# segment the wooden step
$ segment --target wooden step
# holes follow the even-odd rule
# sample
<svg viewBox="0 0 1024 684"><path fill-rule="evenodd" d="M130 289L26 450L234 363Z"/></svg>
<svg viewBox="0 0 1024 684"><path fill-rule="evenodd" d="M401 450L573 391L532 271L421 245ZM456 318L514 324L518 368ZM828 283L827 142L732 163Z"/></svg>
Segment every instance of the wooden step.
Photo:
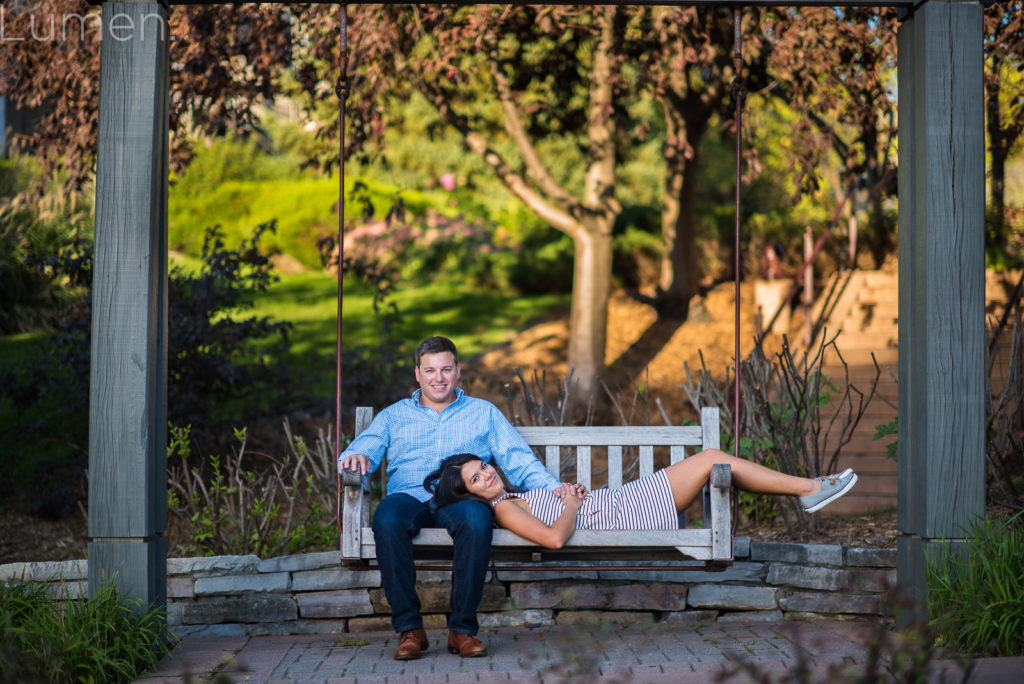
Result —
<svg viewBox="0 0 1024 684"><path fill-rule="evenodd" d="M884 451L867 454L846 449L840 454L838 471L848 467L855 469L858 473L881 474L895 473L898 468L897 460L887 458Z"/></svg>
<svg viewBox="0 0 1024 684"><path fill-rule="evenodd" d="M847 496L852 495L856 493L858 497L873 496L878 496L895 497L898 489L898 485L896 472L875 474L873 473L863 473L855 467L854 469L858 476L858 481L854 487Z"/></svg>
<svg viewBox="0 0 1024 684"><path fill-rule="evenodd" d="M860 427L864 426L868 421L873 428L874 423L870 423L870 421L881 421L888 422L898 411L877 397L866 406L860 422ZM830 415L835 409L828 412L823 411L823 415ZM895 397L888 399L896 404ZM867 388L861 389L866 394ZM856 403L853 407L856 408Z"/></svg>
<svg viewBox="0 0 1024 684"><path fill-rule="evenodd" d="M865 309L869 304L872 309L878 312L892 313L894 315L898 314L898 290L894 287L889 288L864 288L858 292L858 299L853 309Z"/></svg>
<svg viewBox="0 0 1024 684"><path fill-rule="evenodd" d="M890 336L894 345L898 337L898 327L895 320L886 321L877 319L873 319L870 323L855 319L848 318L843 320L841 329L847 335L867 334L872 335L886 335Z"/></svg>
<svg viewBox="0 0 1024 684"><path fill-rule="evenodd" d="M847 335L854 335L859 333L880 334L889 334L895 339L898 335L898 318L894 316L882 316L874 314L862 314L855 312L841 320L840 329Z"/></svg>
<svg viewBox="0 0 1024 684"><path fill-rule="evenodd" d="M896 349L898 338L898 331L894 329L886 331L864 331L853 329L843 328L835 341L835 345L844 356L847 349L862 349L877 350Z"/></svg>
<svg viewBox="0 0 1024 684"><path fill-rule="evenodd" d="M882 365L889 365L895 369L898 362L898 351L894 348L869 349L853 348L847 349L840 347L843 358L849 366L855 366L859 365L868 366L872 366L872 351L876 361Z"/></svg>
<svg viewBox="0 0 1024 684"><path fill-rule="evenodd" d="M884 271L862 271L863 282L865 287L876 287L895 286L898 281L898 275L896 272Z"/></svg>
<svg viewBox="0 0 1024 684"><path fill-rule="evenodd" d="M876 370L873 364L863 365L848 365L844 371L844 367L840 365L825 364L823 371L832 376L841 378L848 374L848 377L853 381L861 382L874 380ZM879 378L880 384L884 383L889 384L896 385L897 381L882 368Z"/></svg>
<svg viewBox="0 0 1024 684"><path fill-rule="evenodd" d="M874 375L846 376L841 368L827 368L822 371L833 383L840 384L847 382L861 392L866 394L875 384L876 398L872 403L876 401L880 404L886 403L879 398L880 396L895 402L898 396L898 385L888 377L884 370L877 380Z"/></svg>
<svg viewBox="0 0 1024 684"><path fill-rule="evenodd" d="M888 460L886 456L886 446L899 436L886 436L880 439L873 439L876 433L875 426L862 421L852 439L842 447L840 458L849 457L855 457L861 460L876 462L881 464ZM829 449L834 445L830 440Z"/></svg>

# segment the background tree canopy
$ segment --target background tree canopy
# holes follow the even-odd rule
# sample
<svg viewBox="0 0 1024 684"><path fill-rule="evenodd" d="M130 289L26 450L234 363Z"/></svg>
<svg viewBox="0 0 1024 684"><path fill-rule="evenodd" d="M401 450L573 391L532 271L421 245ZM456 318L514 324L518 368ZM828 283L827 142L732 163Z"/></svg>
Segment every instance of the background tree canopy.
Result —
<svg viewBox="0 0 1024 684"><path fill-rule="evenodd" d="M393 292L434 283L513 296L571 293L569 361L584 381L604 371L608 293L618 287L657 310L662 337L688 315L694 295L732 276L733 109L732 16L728 9L707 7L388 5L350 5L348 218L353 252ZM171 7L171 247L186 258L200 258L206 228L218 224L228 245L240 244L258 224L277 223L260 241L279 268L316 269L336 225L336 179L338 7L283 3ZM894 250L896 201L895 14L885 8L744 9L742 79L748 90L744 147L743 278L757 274L763 246L781 244L790 270L801 260L796 246L808 224L819 231L844 199L844 225L858 225L860 265L879 266ZM3 190L0 323L5 332L53 327L83 294L38 264L76 239L87 245L91 229L90 185L95 163L99 49L98 8L79 0L41 0L6 13L7 35L53 34L50 40L9 41L0 55L0 94L33 117L34 127L9 141L26 158L8 177L36 178L36 184L14 183ZM1011 1L986 7L986 90L991 168L990 263L1018 265L1024 252L1024 220L1007 172L1021 156L1021 3ZM819 258L825 269L843 262L847 237L840 229Z"/></svg>

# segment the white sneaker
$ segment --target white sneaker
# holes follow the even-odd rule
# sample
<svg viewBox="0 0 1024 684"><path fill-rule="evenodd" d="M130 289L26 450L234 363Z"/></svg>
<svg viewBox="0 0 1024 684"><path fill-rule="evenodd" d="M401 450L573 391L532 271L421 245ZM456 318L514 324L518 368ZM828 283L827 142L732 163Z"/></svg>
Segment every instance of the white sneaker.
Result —
<svg viewBox="0 0 1024 684"><path fill-rule="evenodd" d="M815 478L821 482L821 489L813 494L800 498L800 503L806 513L811 513L817 511L841 497L851 489L857 481L859 477L849 468L841 473Z"/></svg>

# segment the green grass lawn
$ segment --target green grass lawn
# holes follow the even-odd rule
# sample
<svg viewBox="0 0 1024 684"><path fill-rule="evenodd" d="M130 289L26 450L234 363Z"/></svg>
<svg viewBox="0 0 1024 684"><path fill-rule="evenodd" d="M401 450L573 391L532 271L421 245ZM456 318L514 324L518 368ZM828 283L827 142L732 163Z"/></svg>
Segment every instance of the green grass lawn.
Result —
<svg viewBox="0 0 1024 684"><path fill-rule="evenodd" d="M398 307L399 322L395 332L411 354L418 342L431 335L443 335L451 338L466 358L488 351L494 345L504 342L532 323L568 312L569 295L548 295L509 298L500 293L473 286L437 283L399 289L388 299ZM293 322L292 352L301 367L312 375L325 374L323 391L333 392L333 361L337 337L337 284L334 278L321 271L285 275L256 301L252 314ZM373 310L373 293L362 284L347 281L343 303L343 343L346 348L358 345L377 345L381 333L381 325Z"/></svg>
<svg viewBox="0 0 1024 684"><path fill-rule="evenodd" d="M480 354L505 341L533 323L555 316L567 315L569 295L543 295L527 297L513 297L467 284L433 283L398 290L389 298L399 309L399 321L395 333L411 354L420 340L431 335L444 335L453 339L466 359ZM290 321L294 327L290 334L293 358L299 371L309 373L314 395L333 395L334 354L337 336L337 284L334 278L320 270L284 275L256 300L252 310L240 312L240 317L255 315ZM346 282L343 310L343 341L346 348L361 345L374 346L380 343L381 325L373 309L372 290L358 282ZM0 336L0 369L39 362L35 357L39 341L45 333ZM7 425L13 417L13 407L0 404L0 426ZM190 264L176 259L175 263Z"/></svg>
<svg viewBox="0 0 1024 684"><path fill-rule="evenodd" d="M567 313L568 294L510 298L496 292L469 285L439 283L405 288L394 293L390 299L398 306L400 319L394 331L411 358L416 344L427 336L441 334L452 338L467 359L506 340L534 322ZM305 408L305 401L320 402L334 397L336 328L336 280L319 270L293 274L284 274L266 293L258 297L252 309L239 312L237 317L264 316L292 322L290 358L280 360L301 377L302 390L294 408ZM0 399L0 453L9 452L11 458L5 470L9 479L8 488L25 486L46 463L60 463L80 447L65 440L62 425L56 423L30 439L14 430L19 412L9 399ZM344 300L343 331L345 347L381 345L381 325L373 310L372 290L359 282L347 283ZM38 352L47 332L0 336L0 370L52 363ZM62 422L60 408L75 409L71 406L36 406L22 417L30 420ZM233 406L211 407L211 414L231 413Z"/></svg>

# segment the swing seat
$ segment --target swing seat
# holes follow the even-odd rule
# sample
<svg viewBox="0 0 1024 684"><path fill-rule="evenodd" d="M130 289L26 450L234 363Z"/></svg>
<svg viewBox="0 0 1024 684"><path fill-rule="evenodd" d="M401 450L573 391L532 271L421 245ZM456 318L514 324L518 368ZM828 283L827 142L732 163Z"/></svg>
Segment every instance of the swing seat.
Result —
<svg viewBox="0 0 1024 684"><path fill-rule="evenodd" d="M704 563L684 566L696 569L723 569L733 562L733 549L730 500L731 474L728 464L714 465L709 485L704 489L702 527L671 530L577 530L561 549L546 549L505 529L495 529L492 544L492 561L543 563L557 561L550 569L565 569L564 561L684 560L680 556ZM719 412L717 408L703 408L701 426L549 427L519 427L519 431L555 478L560 480L563 450L575 451L575 479L590 489L594 464L607 454L607 486L615 489L624 483L624 453L638 452L638 467L633 469L637 478L653 473L655 448L667 449L671 464L686 458L688 448L694 453L707 448L719 448ZM341 512L341 549L343 562L354 567L370 567L377 557L370 521L371 476L346 471L339 479L343 489ZM413 541L416 558L421 561L452 560L452 540L445 529L429 528L422 530ZM358 407L356 415L356 435L370 424L373 415L370 407Z"/></svg>

